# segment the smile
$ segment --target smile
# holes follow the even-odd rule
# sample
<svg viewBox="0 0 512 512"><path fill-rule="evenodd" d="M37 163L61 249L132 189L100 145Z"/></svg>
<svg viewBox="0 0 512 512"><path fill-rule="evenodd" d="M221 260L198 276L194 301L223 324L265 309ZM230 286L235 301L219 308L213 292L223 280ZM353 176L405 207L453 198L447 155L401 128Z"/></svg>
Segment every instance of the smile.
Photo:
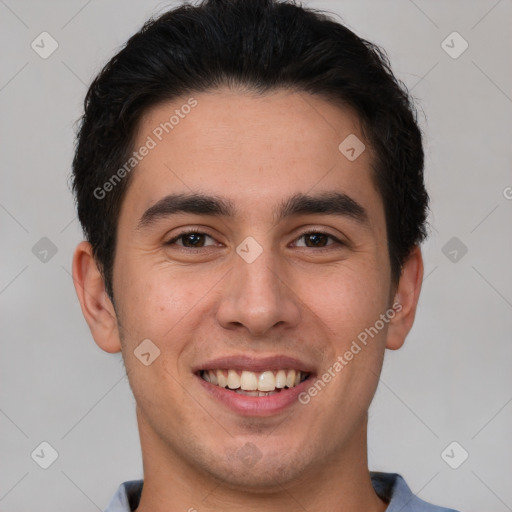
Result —
<svg viewBox="0 0 512 512"><path fill-rule="evenodd" d="M214 359L199 362L191 369L196 381L209 398L224 409L230 410L238 416L266 418L283 413L290 407L304 407L298 400L298 396L309 386L311 381L318 372L317 367L306 359L301 359L283 354L264 355L260 354L241 353L221 356Z"/></svg>
<svg viewBox="0 0 512 512"><path fill-rule="evenodd" d="M309 377L309 373L298 370L292 369L268 370L260 372L255 372L247 370L223 369L215 369L211 370L203 370L199 372L200 377L205 381L221 388L227 389L243 395L258 397L269 396L278 393L285 388L291 389L298 385Z"/></svg>

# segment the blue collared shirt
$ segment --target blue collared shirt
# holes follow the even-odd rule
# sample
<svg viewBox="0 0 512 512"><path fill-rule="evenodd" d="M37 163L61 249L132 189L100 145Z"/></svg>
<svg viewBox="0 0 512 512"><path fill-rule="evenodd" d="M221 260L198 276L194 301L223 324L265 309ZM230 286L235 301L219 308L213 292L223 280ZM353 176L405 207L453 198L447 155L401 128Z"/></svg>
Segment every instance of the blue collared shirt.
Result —
<svg viewBox="0 0 512 512"><path fill-rule="evenodd" d="M372 484L376 492L380 498L389 503L386 512L456 512L458 511L437 506L427 503L416 496L412 492L401 475L394 473L370 472ZM143 484L143 480L135 480L122 483L104 512L132 512L138 507L141 495Z"/></svg>

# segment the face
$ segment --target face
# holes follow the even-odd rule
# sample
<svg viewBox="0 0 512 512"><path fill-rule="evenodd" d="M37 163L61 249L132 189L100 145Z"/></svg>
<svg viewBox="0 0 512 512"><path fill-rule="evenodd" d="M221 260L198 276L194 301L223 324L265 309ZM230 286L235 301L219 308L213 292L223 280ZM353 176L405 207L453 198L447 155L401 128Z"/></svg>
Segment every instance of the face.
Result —
<svg viewBox="0 0 512 512"><path fill-rule="evenodd" d="M368 408L374 394L389 330L393 324L389 312L393 299L383 203L372 181L369 145L354 161L350 148L340 151L339 146L350 134L365 142L356 115L305 93L280 91L261 97L223 89L192 96L197 103L193 108L181 108L189 98L160 105L147 112L140 124L135 149L148 143L148 135L155 143L133 172L120 214L113 280L120 344L135 400L143 445L157 456L222 479L229 485L256 488L285 483L314 471L326 471L361 442ZM169 133L158 129L178 108L182 115ZM363 345L361 333L373 326L372 334Z"/></svg>

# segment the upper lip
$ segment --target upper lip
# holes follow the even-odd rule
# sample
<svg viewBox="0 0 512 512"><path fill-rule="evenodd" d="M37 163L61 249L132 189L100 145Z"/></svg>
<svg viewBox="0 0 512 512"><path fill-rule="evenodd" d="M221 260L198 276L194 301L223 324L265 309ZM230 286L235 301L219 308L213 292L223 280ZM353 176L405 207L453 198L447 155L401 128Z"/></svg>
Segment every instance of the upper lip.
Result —
<svg viewBox="0 0 512 512"><path fill-rule="evenodd" d="M198 365L193 368L194 373L204 370L231 369L238 370L246 370L256 372L262 372L268 370L293 369L301 371L305 373L313 373L315 369L311 364L300 360L294 357L290 357L285 355L278 355L263 357L252 356L247 354L240 355L226 356L207 361Z"/></svg>

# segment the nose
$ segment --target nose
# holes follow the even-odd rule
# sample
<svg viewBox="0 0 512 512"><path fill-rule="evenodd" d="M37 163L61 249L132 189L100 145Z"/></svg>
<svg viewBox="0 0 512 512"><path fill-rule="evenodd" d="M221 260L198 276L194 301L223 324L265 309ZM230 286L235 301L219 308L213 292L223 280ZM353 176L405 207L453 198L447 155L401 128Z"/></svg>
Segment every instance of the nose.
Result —
<svg viewBox="0 0 512 512"><path fill-rule="evenodd" d="M284 329L297 326L301 317L300 300L294 292L293 287L289 274L284 272L284 265L279 263L270 250L266 250L254 261L249 263L235 254L232 271L228 272L221 288L222 297L217 312L217 320L224 329L245 329L253 337L265 336L272 329L278 327Z"/></svg>

